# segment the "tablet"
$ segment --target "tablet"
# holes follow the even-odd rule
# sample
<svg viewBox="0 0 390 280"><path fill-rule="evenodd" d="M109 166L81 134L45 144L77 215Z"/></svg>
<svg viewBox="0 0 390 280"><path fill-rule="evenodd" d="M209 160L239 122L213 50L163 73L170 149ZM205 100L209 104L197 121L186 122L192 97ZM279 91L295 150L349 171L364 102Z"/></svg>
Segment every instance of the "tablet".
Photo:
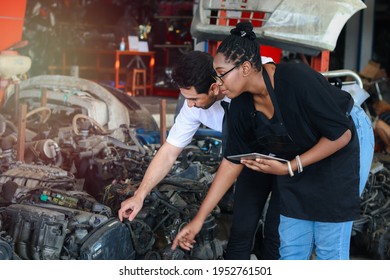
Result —
<svg viewBox="0 0 390 280"><path fill-rule="evenodd" d="M229 156L227 157L228 159L237 160L252 159L261 158L266 159L277 160L283 162L288 162L288 160L276 157L269 155L262 154L258 153L248 153L246 154L242 154Z"/></svg>

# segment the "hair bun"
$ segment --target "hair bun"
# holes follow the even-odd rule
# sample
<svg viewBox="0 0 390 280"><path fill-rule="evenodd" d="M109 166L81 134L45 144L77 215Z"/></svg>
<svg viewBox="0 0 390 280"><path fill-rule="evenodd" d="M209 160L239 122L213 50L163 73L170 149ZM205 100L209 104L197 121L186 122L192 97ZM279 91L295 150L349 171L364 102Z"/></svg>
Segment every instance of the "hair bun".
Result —
<svg viewBox="0 0 390 280"><path fill-rule="evenodd" d="M253 31L253 26L251 22L239 22L236 26L236 28L234 28L229 32L233 35L234 35L247 38L251 40L255 40L256 39L256 35Z"/></svg>

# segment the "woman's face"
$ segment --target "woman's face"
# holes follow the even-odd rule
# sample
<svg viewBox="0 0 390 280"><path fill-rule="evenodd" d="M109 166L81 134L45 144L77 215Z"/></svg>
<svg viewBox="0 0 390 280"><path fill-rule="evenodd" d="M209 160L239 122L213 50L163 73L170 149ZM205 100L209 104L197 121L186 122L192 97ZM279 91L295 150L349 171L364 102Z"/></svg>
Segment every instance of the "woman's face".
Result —
<svg viewBox="0 0 390 280"><path fill-rule="evenodd" d="M241 66L236 66L230 62L226 62L225 57L222 53L217 53L214 59L213 65L215 70L217 74L216 81L219 86L221 93L232 99L240 95L242 91L242 88L240 76Z"/></svg>

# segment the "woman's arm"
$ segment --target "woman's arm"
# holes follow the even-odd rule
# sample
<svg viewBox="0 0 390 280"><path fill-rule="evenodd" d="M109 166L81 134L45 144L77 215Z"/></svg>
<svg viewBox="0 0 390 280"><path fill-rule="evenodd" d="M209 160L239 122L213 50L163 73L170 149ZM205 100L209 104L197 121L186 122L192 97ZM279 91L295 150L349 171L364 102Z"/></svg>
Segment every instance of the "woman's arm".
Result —
<svg viewBox="0 0 390 280"><path fill-rule="evenodd" d="M224 158L217 172L210 188L196 216L204 221L209 213L212 211L227 191L233 184L242 170L244 165L240 164L235 164L229 161Z"/></svg>
<svg viewBox="0 0 390 280"><path fill-rule="evenodd" d="M300 159L303 167L310 165L328 157L347 145L350 142L352 135L350 130L347 130L344 134L337 139L332 141L324 137L320 138L316 145L304 153L300 155ZM289 174L288 168L287 164L275 160L259 159L254 160L242 160L241 162L247 167L253 170L261 172L266 173L277 175L285 175ZM296 161L294 158L291 162L291 166L293 171L298 170L298 166Z"/></svg>
<svg viewBox="0 0 390 280"><path fill-rule="evenodd" d="M243 164L235 164L229 161L224 158L222 161L211 186L198 212L191 222L182 229L177 235L172 245L173 251L179 244L184 250L189 250L192 248L192 244L195 242L194 239L202 227L203 224L208 215L215 207L229 188L231 187L243 168Z"/></svg>
<svg viewBox="0 0 390 280"><path fill-rule="evenodd" d="M324 137L320 138L317 144L307 151L300 156L303 167L310 165L330 156L347 145L350 141L352 137L352 132L348 129L347 131L336 140L332 141ZM291 163L294 171L298 169L297 166L296 160L293 160Z"/></svg>

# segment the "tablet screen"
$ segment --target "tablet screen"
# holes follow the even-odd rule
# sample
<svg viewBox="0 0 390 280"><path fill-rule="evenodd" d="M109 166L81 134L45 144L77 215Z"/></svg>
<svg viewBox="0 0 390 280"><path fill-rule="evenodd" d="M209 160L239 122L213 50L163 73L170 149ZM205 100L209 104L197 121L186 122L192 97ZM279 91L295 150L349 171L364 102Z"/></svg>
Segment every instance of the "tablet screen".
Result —
<svg viewBox="0 0 390 280"><path fill-rule="evenodd" d="M227 158L234 160L252 159L260 158L276 160L284 162L287 162L288 160L276 157L271 155L267 155L258 153L247 153L249 154L244 154L228 156Z"/></svg>

